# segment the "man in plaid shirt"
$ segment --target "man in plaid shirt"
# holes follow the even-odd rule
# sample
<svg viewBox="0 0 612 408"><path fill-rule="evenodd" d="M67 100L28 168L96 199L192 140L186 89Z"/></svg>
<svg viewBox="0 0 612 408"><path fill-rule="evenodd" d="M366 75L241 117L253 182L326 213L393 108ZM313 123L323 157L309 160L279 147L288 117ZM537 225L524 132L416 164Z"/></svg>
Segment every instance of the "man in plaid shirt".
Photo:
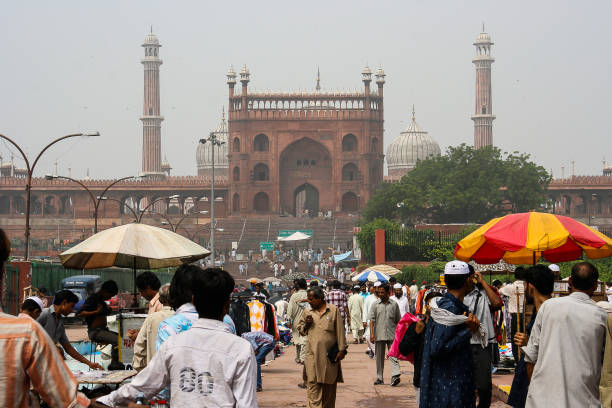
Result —
<svg viewBox="0 0 612 408"><path fill-rule="evenodd" d="M350 326L350 314L348 308L348 303L346 294L341 290L341 283L337 280L330 283L332 290L326 295L326 302L335 305L340 311L343 319L346 325Z"/></svg>

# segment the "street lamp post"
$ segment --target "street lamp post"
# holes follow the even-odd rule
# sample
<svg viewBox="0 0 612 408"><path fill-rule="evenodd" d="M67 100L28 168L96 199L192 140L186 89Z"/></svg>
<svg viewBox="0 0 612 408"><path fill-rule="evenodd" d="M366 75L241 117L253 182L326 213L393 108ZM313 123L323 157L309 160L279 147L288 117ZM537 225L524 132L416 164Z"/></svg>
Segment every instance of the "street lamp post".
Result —
<svg viewBox="0 0 612 408"><path fill-rule="evenodd" d="M212 267L215 267L215 257L214 234L215 229L214 206L215 199L214 192L214 183L215 179L214 166L214 152L216 146L221 146L226 143L218 139L215 132L210 132L208 139L200 139L200 143L204 144L209 143L211 144L211 160L212 172L211 189L210 208L211 218L210 241L210 247L211 253L210 258L212 262Z"/></svg>
<svg viewBox="0 0 612 408"><path fill-rule="evenodd" d="M134 222L138 223L138 216L132 207L128 205L121 202L120 200L108 197L102 196L97 197L98 200L110 201L114 201L120 204L120 206L123 205L130 210L130 211L134 217Z"/></svg>
<svg viewBox="0 0 612 408"><path fill-rule="evenodd" d="M19 145L11 139L0 133L0 137L13 145L20 153L26 165L27 173L26 190L25 233L25 243L24 260L29 260L30 223L30 211L31 189L32 177L35 167L43 153L53 145L65 139L84 136L86 137L93 136L100 136L99 132L95 132L91 133L78 133L66 135L58 138L46 145L40 152L39 152L31 166L27 156Z"/></svg>
<svg viewBox="0 0 612 408"><path fill-rule="evenodd" d="M179 195L172 195L172 196L160 198L151 202L141 210L139 215L137 218L137 223L140 223L145 213L150 208L156 203L168 199L172 199L179 198Z"/></svg>
<svg viewBox="0 0 612 408"><path fill-rule="evenodd" d="M169 225L172 231L176 233L179 227L184 220L190 216L196 214L206 214L209 212L207 211L200 211L196 213L190 212L189 212L179 219L178 222L174 223L171 221L170 217L166 214L155 212L151 212L160 215L161 217L165 219L165 221L161 221L162 225Z"/></svg>
<svg viewBox="0 0 612 408"><path fill-rule="evenodd" d="M63 179L68 180L74 182L78 184L87 191L93 204L94 208L94 234L98 232L98 213L100 202L105 199L104 194L112 187L116 184L122 181L135 178L141 177L145 177L147 175L139 176L133 176L125 177L115 180L104 189L101 195L95 198L91 191L85 184L78 180L70 177L54 175L44 175L47 180L59 179Z"/></svg>

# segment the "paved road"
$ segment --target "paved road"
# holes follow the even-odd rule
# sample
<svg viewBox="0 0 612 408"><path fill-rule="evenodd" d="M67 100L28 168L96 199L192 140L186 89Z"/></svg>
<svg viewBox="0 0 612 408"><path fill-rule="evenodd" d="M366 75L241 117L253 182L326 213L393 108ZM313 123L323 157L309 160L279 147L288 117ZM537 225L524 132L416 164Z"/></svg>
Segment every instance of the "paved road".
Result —
<svg viewBox="0 0 612 408"><path fill-rule="evenodd" d="M385 363L385 385L373 386L376 376L375 360L371 359L365 354L366 346L350 344L349 353L342 363L342 368L345 382L338 385L338 390L336 407L341 408L348 407L372 408L397 406L404 407L417 407L415 389L412 384L412 364L408 362L401 362L401 384L395 388L388 385L390 381L390 365ZM306 407L306 391L296 386L301 380L302 366L298 366L294 361L295 355L295 346L284 348L285 354L269 363L267 367L262 367L263 380L263 391L257 394L260 408L285 407ZM491 407L499 408L508 406L496 400Z"/></svg>

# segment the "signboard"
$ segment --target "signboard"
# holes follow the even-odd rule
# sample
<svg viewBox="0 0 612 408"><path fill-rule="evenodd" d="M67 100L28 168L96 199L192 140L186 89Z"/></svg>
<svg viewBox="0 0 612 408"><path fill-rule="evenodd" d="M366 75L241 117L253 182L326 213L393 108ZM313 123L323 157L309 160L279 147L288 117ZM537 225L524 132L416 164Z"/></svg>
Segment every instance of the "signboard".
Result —
<svg viewBox="0 0 612 408"><path fill-rule="evenodd" d="M260 250L266 250L270 251L274 249L274 242L269 242L264 241L260 242Z"/></svg>
<svg viewBox="0 0 612 408"><path fill-rule="evenodd" d="M238 247L238 242L234 241L232 241L231 246L232 250L236 250Z"/></svg>
<svg viewBox="0 0 612 408"><path fill-rule="evenodd" d="M287 237L297 232L301 232L311 237L313 236L313 230L279 230L279 237Z"/></svg>

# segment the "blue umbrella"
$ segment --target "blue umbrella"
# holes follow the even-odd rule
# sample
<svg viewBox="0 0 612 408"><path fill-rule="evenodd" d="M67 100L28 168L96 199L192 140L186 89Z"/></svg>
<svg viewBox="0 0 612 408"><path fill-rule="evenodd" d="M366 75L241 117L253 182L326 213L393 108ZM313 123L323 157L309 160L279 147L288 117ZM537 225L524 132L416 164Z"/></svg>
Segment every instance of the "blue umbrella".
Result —
<svg viewBox="0 0 612 408"><path fill-rule="evenodd" d="M374 282L378 281L383 282L388 282L389 276L377 271L366 269L352 278L352 281L365 282L367 281Z"/></svg>

